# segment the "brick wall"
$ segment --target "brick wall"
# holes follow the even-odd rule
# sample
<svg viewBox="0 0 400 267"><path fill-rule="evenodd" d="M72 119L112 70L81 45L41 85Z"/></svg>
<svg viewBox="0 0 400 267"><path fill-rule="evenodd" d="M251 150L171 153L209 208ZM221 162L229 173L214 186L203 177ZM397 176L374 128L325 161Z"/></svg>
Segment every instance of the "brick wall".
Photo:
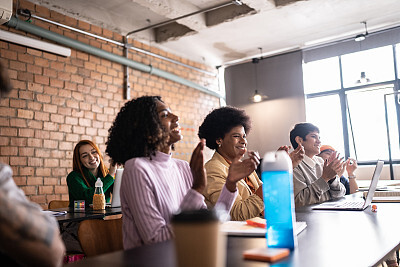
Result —
<svg viewBox="0 0 400 267"><path fill-rule="evenodd" d="M68 190L66 184L66 176L72 169L72 154L75 144L82 139L92 139L104 153L109 128L120 108L125 103L124 96L123 66L76 50L68 58L6 42L0 40L0 55L2 63L7 67L14 89L8 96L0 101L0 161L10 165L14 173L13 177L16 183L30 199L44 207L53 199L68 200ZM180 115L180 122L184 139L176 145L175 157L189 160L192 150L198 141L197 134L198 127L207 113L219 105L219 99L175 82L130 69L131 98L146 95L161 95L164 100L176 114ZM124 38L116 33L66 16L26 1L19 1L20 8L26 8L38 16L121 42ZM216 78L160 59L151 58L151 64L155 67L172 73L202 85L207 85L214 89L218 86ZM119 46L40 21L34 20L32 24L122 56L123 52ZM152 47L151 52L206 70L213 71L211 68ZM128 58L149 65L149 57L131 50ZM35 38L37 37L1 25L0 29ZM133 45L146 50L151 48L134 40Z"/></svg>

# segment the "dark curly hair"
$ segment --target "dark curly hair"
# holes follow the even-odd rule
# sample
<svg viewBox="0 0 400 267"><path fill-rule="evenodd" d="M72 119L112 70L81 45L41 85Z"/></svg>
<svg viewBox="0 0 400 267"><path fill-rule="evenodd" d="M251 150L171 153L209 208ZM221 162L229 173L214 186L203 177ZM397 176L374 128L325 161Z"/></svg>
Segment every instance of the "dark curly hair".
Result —
<svg viewBox="0 0 400 267"><path fill-rule="evenodd" d="M207 115L202 124L199 128L198 137L206 139L206 146L212 149L217 149L217 145L216 140L223 137L233 128L240 125L244 127L245 133L248 134L251 128L251 123L250 119L248 115L246 115L245 111L231 106L228 106L216 109L215 109Z"/></svg>
<svg viewBox="0 0 400 267"><path fill-rule="evenodd" d="M106 144L107 145L106 152L116 164L124 164L128 160L135 157L147 157L155 154L155 151L166 144L168 136L160 122L157 110L157 101L162 101L160 96L143 96L127 102L120 110L108 132L109 132L108 138Z"/></svg>

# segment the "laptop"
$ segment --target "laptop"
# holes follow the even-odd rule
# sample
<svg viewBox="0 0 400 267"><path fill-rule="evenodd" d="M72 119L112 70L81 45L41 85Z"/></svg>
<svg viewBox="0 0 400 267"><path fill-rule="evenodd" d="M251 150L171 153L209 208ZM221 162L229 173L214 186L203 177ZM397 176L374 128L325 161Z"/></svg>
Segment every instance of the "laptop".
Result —
<svg viewBox="0 0 400 267"><path fill-rule="evenodd" d="M371 203L382 171L384 162L378 160L373 174L368 192L365 200L361 198L342 201L331 201L325 202L316 206L311 209L315 210L340 210L357 211L361 211L366 209Z"/></svg>
<svg viewBox="0 0 400 267"><path fill-rule="evenodd" d="M113 208L117 207L121 207L120 195L120 191L122 176L124 169L117 169L116 171L116 175L115 177L113 190L112 195L111 207Z"/></svg>

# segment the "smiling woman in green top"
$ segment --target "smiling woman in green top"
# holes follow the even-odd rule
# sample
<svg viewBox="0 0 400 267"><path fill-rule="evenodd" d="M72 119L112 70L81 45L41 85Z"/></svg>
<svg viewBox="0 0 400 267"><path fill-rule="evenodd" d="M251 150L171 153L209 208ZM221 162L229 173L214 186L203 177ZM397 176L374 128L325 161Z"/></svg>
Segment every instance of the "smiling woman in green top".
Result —
<svg viewBox="0 0 400 267"><path fill-rule="evenodd" d="M67 177L67 182L69 193L69 206L73 207L75 200L85 200L85 205L87 206L93 202L93 198L95 187L95 182L99 176L103 183L103 189L106 198L106 202L110 202L110 194L112 191L114 180L113 176L114 176L116 170L116 166L112 164L109 171L105 166L102 155L96 144L89 140L82 140L75 146L73 156L73 170Z"/></svg>

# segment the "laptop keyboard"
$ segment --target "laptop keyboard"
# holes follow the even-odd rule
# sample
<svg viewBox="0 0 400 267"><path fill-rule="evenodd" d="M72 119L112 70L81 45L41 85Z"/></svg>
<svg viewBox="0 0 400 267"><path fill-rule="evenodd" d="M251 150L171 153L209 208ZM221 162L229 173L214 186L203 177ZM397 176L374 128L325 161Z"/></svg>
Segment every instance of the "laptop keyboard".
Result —
<svg viewBox="0 0 400 267"><path fill-rule="evenodd" d="M340 203L340 205L337 205L344 208L355 209L359 209L363 207L364 203L365 202L344 202Z"/></svg>

